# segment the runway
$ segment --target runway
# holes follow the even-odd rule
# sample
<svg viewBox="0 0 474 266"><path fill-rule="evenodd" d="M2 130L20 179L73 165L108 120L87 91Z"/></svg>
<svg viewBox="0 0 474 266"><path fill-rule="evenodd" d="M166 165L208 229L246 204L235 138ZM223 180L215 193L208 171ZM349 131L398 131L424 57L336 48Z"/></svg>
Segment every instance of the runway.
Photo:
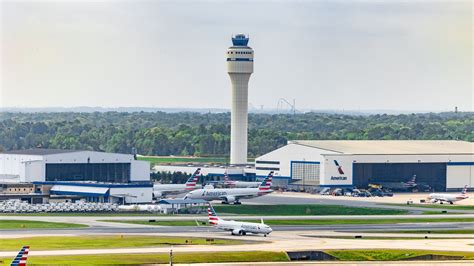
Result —
<svg viewBox="0 0 474 266"><path fill-rule="evenodd" d="M213 227L207 226L161 226L132 224L109 222L100 222L104 225L92 225L86 228L56 229L30 229L8 230L0 230L0 238L4 237L13 236L40 235L60 235L67 234L77 235L100 234L132 234L155 233L181 233L186 232L190 233L197 232L221 232ZM281 232L302 231L335 231L346 232L369 231L379 231L386 232L402 230L452 230L456 229L463 230L474 230L474 223L406 223L384 224L350 224L328 225L303 225L299 226L289 225L284 225L272 226L272 230Z"/></svg>

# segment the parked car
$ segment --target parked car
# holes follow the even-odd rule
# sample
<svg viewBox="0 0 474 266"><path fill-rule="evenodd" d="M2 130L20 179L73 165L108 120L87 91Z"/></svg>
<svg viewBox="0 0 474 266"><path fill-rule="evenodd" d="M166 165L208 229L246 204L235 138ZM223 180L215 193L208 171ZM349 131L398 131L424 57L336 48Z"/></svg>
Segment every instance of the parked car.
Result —
<svg viewBox="0 0 474 266"><path fill-rule="evenodd" d="M343 195L343 191L342 188L337 188L333 190L331 194L331 195L336 196L341 196Z"/></svg>
<svg viewBox="0 0 474 266"><path fill-rule="evenodd" d="M364 190L360 190L357 192L353 193L353 196L356 197L370 197L373 195L368 191Z"/></svg>
<svg viewBox="0 0 474 266"><path fill-rule="evenodd" d="M324 188L318 193L321 195L330 195L330 188L328 187Z"/></svg>

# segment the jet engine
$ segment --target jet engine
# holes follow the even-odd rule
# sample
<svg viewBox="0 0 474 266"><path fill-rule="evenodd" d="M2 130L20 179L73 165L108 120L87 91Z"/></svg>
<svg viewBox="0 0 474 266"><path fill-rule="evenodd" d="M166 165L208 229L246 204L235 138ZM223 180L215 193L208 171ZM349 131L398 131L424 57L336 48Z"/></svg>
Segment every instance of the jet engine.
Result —
<svg viewBox="0 0 474 266"><path fill-rule="evenodd" d="M236 200L234 196L227 196L226 199L226 203L231 203L236 201L234 200Z"/></svg>
<svg viewBox="0 0 474 266"><path fill-rule="evenodd" d="M162 193L163 192L158 191L154 191L153 193L153 197L156 198L161 198L163 196Z"/></svg>
<svg viewBox="0 0 474 266"><path fill-rule="evenodd" d="M235 229L232 231L232 235L246 235L246 232L244 230L240 229Z"/></svg>

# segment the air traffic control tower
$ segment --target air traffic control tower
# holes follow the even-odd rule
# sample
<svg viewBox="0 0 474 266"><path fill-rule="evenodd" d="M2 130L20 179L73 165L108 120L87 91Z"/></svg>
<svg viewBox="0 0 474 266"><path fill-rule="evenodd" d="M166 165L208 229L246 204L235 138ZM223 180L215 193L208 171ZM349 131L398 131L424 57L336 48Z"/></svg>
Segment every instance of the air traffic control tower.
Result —
<svg viewBox="0 0 474 266"><path fill-rule="evenodd" d="M227 51L227 71L230 77L232 85L232 99L231 122L231 139L230 164L247 164L247 149L248 119L248 84L250 76L253 72L253 64L254 52L252 48L248 46L249 37L243 34L237 34L232 37L233 46L229 47Z"/></svg>

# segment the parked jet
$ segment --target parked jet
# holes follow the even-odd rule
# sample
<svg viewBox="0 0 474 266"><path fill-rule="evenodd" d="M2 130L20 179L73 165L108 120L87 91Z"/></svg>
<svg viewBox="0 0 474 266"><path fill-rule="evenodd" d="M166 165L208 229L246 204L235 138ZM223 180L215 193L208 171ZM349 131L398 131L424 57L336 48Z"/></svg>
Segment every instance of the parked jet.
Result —
<svg viewBox="0 0 474 266"><path fill-rule="evenodd" d="M405 182L377 182L376 185L378 185L384 188L401 191L410 191L414 190L417 186L416 179L416 175L413 175L413 176L409 181ZM372 185L372 186L375 184L369 184L369 186Z"/></svg>
<svg viewBox="0 0 474 266"><path fill-rule="evenodd" d="M184 199L203 199L209 201L217 200L221 200L223 204L228 204L232 203L237 204L241 204L239 199L253 198L265 195L274 191L270 189L271 185L273 176L273 170L257 188L234 188L208 189L206 188L202 189L198 189L187 193Z"/></svg>
<svg viewBox="0 0 474 266"><path fill-rule="evenodd" d="M242 188L257 188L260 184L262 182L253 182L239 181L231 180L228 175L226 171L224 174L224 185L229 187Z"/></svg>
<svg viewBox="0 0 474 266"><path fill-rule="evenodd" d="M469 198L469 196L467 194L467 185L465 185L465 186L460 194L455 195L449 194L433 193L429 195L430 202L434 203L439 202L441 203L439 204L443 204L443 202L448 202L451 204L452 204L457 201L463 200Z"/></svg>
<svg viewBox="0 0 474 266"><path fill-rule="evenodd" d="M23 246L21 250L20 250L18 254L12 261L10 265L11 266L25 266L27 263L27 259L29 251L29 246Z"/></svg>
<svg viewBox="0 0 474 266"><path fill-rule="evenodd" d="M193 190L200 187L197 183L201 174L200 172L201 168L197 168L193 175L189 178L185 184L155 184L153 187L153 197L156 198L161 198L166 196L167 195L177 194Z"/></svg>
<svg viewBox="0 0 474 266"><path fill-rule="evenodd" d="M244 222L236 221L230 220L232 221L227 221L218 217L216 213L211 204L209 204L208 211L209 223L219 229L227 231L230 231L232 235L245 235L248 233L259 234L263 234L265 237L273 231L268 225L264 224L263 219L261 219L261 223Z"/></svg>

